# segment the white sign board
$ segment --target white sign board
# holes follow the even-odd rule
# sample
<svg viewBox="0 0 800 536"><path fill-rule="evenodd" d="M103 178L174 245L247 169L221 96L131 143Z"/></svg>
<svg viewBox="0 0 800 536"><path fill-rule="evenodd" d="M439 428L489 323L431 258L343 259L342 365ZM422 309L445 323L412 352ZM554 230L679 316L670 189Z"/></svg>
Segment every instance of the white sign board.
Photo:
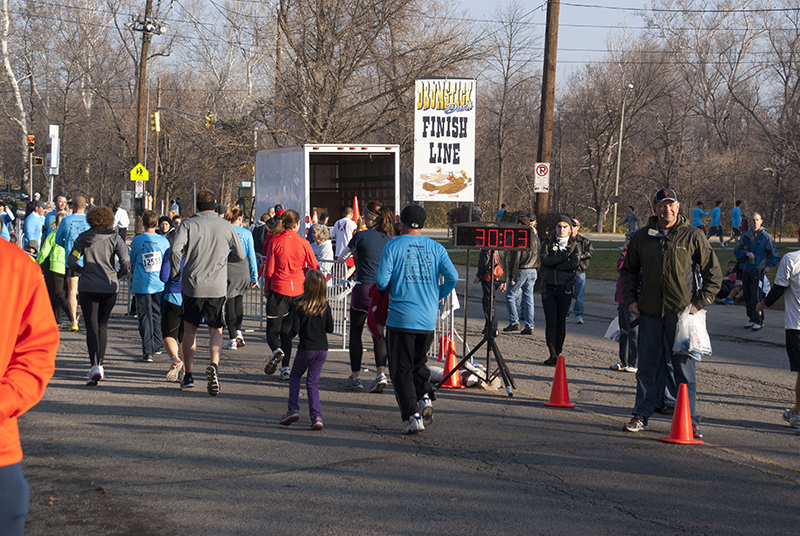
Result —
<svg viewBox="0 0 800 536"><path fill-rule="evenodd" d="M135 198L143 198L144 196L144 182L140 180L136 180L138 181L135 181Z"/></svg>
<svg viewBox="0 0 800 536"><path fill-rule="evenodd" d="M475 141L475 116L476 81L472 79L427 79L416 81L415 94L415 124L414 173L413 201L441 201L474 202Z"/></svg>
<svg viewBox="0 0 800 536"><path fill-rule="evenodd" d="M49 175L59 175L60 150L59 125L49 125L49 136L46 143L46 150L45 161L46 173Z"/></svg>
<svg viewBox="0 0 800 536"><path fill-rule="evenodd" d="M535 167L534 188L534 193L545 193L549 192L549 182L550 164L538 162Z"/></svg>

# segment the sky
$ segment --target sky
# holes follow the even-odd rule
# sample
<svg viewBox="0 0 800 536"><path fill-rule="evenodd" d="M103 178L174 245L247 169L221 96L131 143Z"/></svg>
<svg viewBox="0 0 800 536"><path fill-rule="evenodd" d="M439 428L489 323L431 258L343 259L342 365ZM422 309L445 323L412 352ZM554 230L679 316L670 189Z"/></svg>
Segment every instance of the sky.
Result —
<svg viewBox="0 0 800 536"><path fill-rule="evenodd" d="M583 3L579 0L562 0L559 15L558 49L557 62L557 81L563 81L568 73L577 66L603 57L606 46L607 36L623 27L630 28L632 32L638 32L645 24L633 9L640 9L649 4L643 0L593 0ZM501 5L501 1L471 0L460 0L462 7L468 11L470 18L481 19L492 19L491 14L496 5ZM533 20L539 29L538 33L543 36L546 19L546 2L539 0L523 0L525 6L535 11Z"/></svg>

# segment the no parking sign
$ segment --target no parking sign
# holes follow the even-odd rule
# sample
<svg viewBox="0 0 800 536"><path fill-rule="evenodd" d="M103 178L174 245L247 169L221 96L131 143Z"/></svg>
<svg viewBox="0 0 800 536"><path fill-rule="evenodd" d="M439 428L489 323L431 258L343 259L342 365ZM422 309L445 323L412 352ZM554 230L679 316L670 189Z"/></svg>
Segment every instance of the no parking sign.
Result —
<svg viewBox="0 0 800 536"><path fill-rule="evenodd" d="M534 191L536 193L545 193L549 192L549 179L550 163L537 162L535 168Z"/></svg>

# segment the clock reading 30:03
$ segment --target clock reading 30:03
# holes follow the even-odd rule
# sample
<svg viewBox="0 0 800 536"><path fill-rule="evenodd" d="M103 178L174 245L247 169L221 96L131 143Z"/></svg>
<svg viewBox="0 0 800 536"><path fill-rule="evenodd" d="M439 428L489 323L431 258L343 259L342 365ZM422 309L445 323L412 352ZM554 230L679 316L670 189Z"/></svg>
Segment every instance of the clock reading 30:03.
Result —
<svg viewBox="0 0 800 536"><path fill-rule="evenodd" d="M514 250L529 249L531 245L530 235L533 231L530 227L522 225L502 225L476 223L456 225L455 242L456 247L470 249L485 249Z"/></svg>

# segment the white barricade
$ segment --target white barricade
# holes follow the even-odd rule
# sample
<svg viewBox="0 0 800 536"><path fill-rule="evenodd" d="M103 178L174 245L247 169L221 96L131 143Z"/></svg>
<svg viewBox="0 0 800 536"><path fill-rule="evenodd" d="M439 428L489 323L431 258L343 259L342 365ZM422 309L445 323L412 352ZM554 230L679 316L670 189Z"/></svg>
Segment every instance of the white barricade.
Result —
<svg viewBox="0 0 800 536"><path fill-rule="evenodd" d="M342 350L347 349L349 321L350 298L352 287L352 283L346 279L348 267L344 263L339 263L333 260L319 260L321 270L327 275L329 275L327 290L327 298L331 309L334 322L334 334L342 337Z"/></svg>

